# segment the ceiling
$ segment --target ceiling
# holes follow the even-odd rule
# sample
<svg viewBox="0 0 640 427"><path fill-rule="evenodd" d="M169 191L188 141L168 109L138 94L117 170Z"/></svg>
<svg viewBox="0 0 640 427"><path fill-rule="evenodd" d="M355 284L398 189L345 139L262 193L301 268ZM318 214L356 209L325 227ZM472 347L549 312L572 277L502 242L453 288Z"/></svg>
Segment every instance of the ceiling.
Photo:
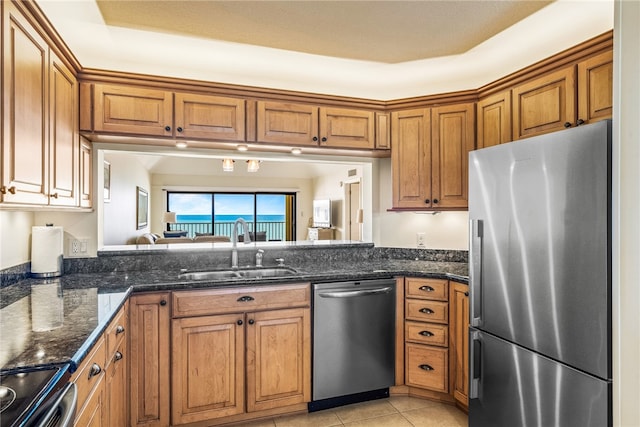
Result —
<svg viewBox="0 0 640 427"><path fill-rule="evenodd" d="M194 1L128 1L96 0L106 25L225 41L325 56L385 63L397 63L460 54L465 52L549 4L552 1L461 1L457 0L439 1Z"/></svg>

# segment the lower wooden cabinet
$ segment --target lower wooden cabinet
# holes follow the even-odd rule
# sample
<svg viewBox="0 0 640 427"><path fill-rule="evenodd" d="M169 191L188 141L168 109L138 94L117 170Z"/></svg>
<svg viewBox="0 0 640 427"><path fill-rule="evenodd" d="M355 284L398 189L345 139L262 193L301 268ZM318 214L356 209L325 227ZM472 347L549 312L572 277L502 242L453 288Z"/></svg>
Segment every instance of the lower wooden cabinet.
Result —
<svg viewBox="0 0 640 427"><path fill-rule="evenodd" d="M447 393L449 389L448 383L449 379L448 374L449 370L448 363L448 349L414 344L406 344L406 385L424 388L445 393Z"/></svg>
<svg viewBox="0 0 640 427"><path fill-rule="evenodd" d="M468 394L469 378L468 374L469 358L469 300L468 285L456 282L450 282L450 308L451 312L450 325L451 334L450 343L450 350L451 354L450 363L450 369L452 377L452 388L453 396L458 403L465 407L468 407Z"/></svg>

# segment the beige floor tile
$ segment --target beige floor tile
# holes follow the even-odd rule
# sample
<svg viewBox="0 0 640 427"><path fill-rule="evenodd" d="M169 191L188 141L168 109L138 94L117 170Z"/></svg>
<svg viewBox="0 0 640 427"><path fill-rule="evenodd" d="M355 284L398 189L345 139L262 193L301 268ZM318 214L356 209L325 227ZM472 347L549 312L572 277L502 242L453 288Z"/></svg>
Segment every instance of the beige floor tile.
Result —
<svg viewBox="0 0 640 427"><path fill-rule="evenodd" d="M390 404L396 408L401 413L406 411L423 408L431 406L440 404L441 403L428 400L405 396L391 396L388 400Z"/></svg>
<svg viewBox="0 0 640 427"><path fill-rule="evenodd" d="M333 410L325 410L307 414L288 416L274 419L276 427L325 427L342 426L342 423Z"/></svg>
<svg viewBox="0 0 640 427"><path fill-rule="evenodd" d="M412 427L412 424L404 417L400 414L392 414L374 418L372 418L345 423L344 425L350 427Z"/></svg>
<svg viewBox="0 0 640 427"><path fill-rule="evenodd" d="M452 406L443 404L437 404L429 407L403 412L402 415L412 423L416 427L467 427L468 423L466 414L463 412Z"/></svg>
<svg viewBox="0 0 640 427"><path fill-rule="evenodd" d="M345 423L379 417L386 415L396 414L399 412L386 400L379 400L349 405L334 409L336 413L342 422Z"/></svg>
<svg viewBox="0 0 640 427"><path fill-rule="evenodd" d="M245 421L240 423L234 424L234 426L251 427L275 427L275 422L271 419L263 419L265 420Z"/></svg>

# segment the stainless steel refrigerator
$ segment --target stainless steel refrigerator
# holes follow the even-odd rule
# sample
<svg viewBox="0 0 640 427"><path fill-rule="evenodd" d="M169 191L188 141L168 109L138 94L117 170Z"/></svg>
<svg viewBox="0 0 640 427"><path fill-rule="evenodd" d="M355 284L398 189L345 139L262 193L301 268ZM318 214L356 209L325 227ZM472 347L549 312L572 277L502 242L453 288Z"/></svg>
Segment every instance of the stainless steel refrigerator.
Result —
<svg viewBox="0 0 640 427"><path fill-rule="evenodd" d="M469 427L566 427L611 426L612 373L611 354L611 121L592 124L471 152L469 161L470 268L470 362Z"/></svg>

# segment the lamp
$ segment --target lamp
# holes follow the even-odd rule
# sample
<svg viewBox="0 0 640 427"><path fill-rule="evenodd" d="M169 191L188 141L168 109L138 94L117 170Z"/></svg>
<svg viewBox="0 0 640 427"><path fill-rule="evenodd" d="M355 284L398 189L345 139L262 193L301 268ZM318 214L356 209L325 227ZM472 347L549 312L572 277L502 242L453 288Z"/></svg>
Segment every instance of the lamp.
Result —
<svg viewBox="0 0 640 427"><path fill-rule="evenodd" d="M163 223L169 224L172 223L176 223L177 221L177 217L176 212L172 212L168 211L163 213Z"/></svg>
<svg viewBox="0 0 640 427"><path fill-rule="evenodd" d="M247 171L250 172L257 172L259 169L259 165L260 161L258 160L253 159L251 160L247 160Z"/></svg>
<svg viewBox="0 0 640 427"><path fill-rule="evenodd" d="M222 167L224 172L233 172L234 168L234 160L229 158L226 158L222 160L223 165Z"/></svg>

